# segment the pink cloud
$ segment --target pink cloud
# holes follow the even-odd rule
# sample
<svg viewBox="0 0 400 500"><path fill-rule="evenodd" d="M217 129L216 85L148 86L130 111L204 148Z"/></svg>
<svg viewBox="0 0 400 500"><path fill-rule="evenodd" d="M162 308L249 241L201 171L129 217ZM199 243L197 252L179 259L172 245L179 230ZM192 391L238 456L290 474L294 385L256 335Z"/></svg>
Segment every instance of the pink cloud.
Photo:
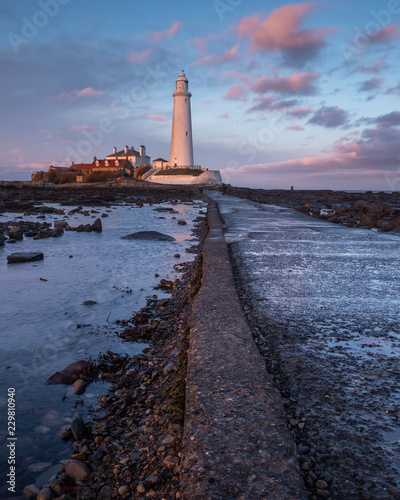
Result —
<svg viewBox="0 0 400 500"><path fill-rule="evenodd" d="M317 72L308 72L306 73L296 73L288 77L272 77L262 76L249 85L252 90L257 93L262 93L270 91L282 93L289 93L301 95L310 95L315 94L316 90L315 85L316 81L320 78L320 74Z"/></svg>
<svg viewBox="0 0 400 500"><path fill-rule="evenodd" d="M230 100L243 100L245 97L245 90L243 86L239 84L234 84L224 96L225 99Z"/></svg>
<svg viewBox="0 0 400 500"><path fill-rule="evenodd" d="M302 118L307 116L312 112L312 108L308 107L304 108L305 107L298 107L288 112L292 115L298 118Z"/></svg>
<svg viewBox="0 0 400 500"><path fill-rule="evenodd" d="M153 47L148 47L148 48L140 52L131 52L128 57L128 62L132 64L139 64L149 59L153 51Z"/></svg>
<svg viewBox="0 0 400 500"><path fill-rule="evenodd" d="M71 125L70 128L71 131L80 131L78 132L89 131L94 130L96 128L86 125Z"/></svg>
<svg viewBox="0 0 400 500"><path fill-rule="evenodd" d="M325 38L330 34L336 31L336 28L302 29L301 25L309 16L316 5L316 2L304 2L299 4L290 4L274 9L267 19L262 20L259 15L243 18L239 24L237 29L239 37L250 36L250 44L255 51L282 52L285 60L290 63L296 65L301 65L313 58L326 43Z"/></svg>
<svg viewBox="0 0 400 500"><path fill-rule="evenodd" d="M383 43L387 43L396 40L400 39L400 35L397 25L391 24L386 27L381 29L382 30L377 31L371 35L370 43L380 44Z"/></svg>
<svg viewBox="0 0 400 500"><path fill-rule="evenodd" d="M201 103L204 104L208 104L206 105L210 104L212 104L215 102L211 100L202 100Z"/></svg>
<svg viewBox="0 0 400 500"><path fill-rule="evenodd" d="M240 55L238 50L240 46L237 44L228 51L227 51L221 55L208 55L202 58L195 62L196 65L204 66L213 65L221 65L231 61L235 61L240 59Z"/></svg>
<svg viewBox="0 0 400 500"><path fill-rule="evenodd" d="M228 119L229 117L228 113L224 113L220 114L217 118L222 119Z"/></svg>
<svg viewBox="0 0 400 500"><path fill-rule="evenodd" d="M304 128L298 125L292 125L294 126L290 126L286 128L286 130L295 131L300 131L304 130Z"/></svg>
<svg viewBox="0 0 400 500"><path fill-rule="evenodd" d="M184 23L181 21L174 21L171 26L171 27L163 31L153 32L151 32L151 35L155 42L159 42L165 38L171 38L180 30Z"/></svg>
<svg viewBox="0 0 400 500"><path fill-rule="evenodd" d="M169 118L165 115L155 114L148 114L147 117L148 118L154 121L165 121Z"/></svg>
<svg viewBox="0 0 400 500"><path fill-rule="evenodd" d="M96 90L91 87L88 87L81 90L74 90L72 94L66 93L68 92L63 92L58 95L57 98L61 100L66 99L72 99L84 97L90 97L99 96L105 94L106 91L98 90Z"/></svg>
<svg viewBox="0 0 400 500"><path fill-rule="evenodd" d="M96 90L91 87L88 87L81 90L76 90L74 91L75 97L80 98L78 97L83 97L90 96L88 97L103 95L105 92L106 91Z"/></svg>

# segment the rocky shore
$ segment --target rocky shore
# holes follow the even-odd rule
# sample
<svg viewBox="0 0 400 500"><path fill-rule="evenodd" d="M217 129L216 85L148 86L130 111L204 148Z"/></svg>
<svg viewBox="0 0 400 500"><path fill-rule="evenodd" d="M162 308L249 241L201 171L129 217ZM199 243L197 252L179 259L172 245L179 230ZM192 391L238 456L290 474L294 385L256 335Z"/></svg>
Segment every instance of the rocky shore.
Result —
<svg viewBox="0 0 400 500"><path fill-rule="evenodd" d="M357 193L337 192L326 190L311 191L265 190L228 186L226 194L262 203L288 207L317 218L344 225L354 228L375 229L385 232L390 231L400 231L400 192L387 193L383 192L375 193L368 191L364 193Z"/></svg>
<svg viewBox="0 0 400 500"><path fill-rule="evenodd" d="M188 321L191 300L198 290L201 277L201 257L192 264L183 266L184 273L181 279L166 286L171 290L171 298L158 300L155 296L149 299L147 305L130 320L124 323L125 329L120 335L123 339L148 344L143 353L132 358L120 356L110 352L104 353L97 361L90 376L81 375L87 383L96 378L109 381L112 386L106 395L99 397L99 415L91 425L86 424L76 414L70 426L61 430L61 438L72 441L73 453L70 460L63 462L61 473L40 490L31 485L25 488L24 493L28 498L47 499L96 499L127 498L131 499L158 498L170 499L179 498L179 480L184 410ZM197 232L204 233L204 222Z"/></svg>
<svg viewBox="0 0 400 500"><path fill-rule="evenodd" d="M39 491L34 485L27 486L24 491L26 497L40 500L53 499L163 498L167 499L180 498L180 484L186 377L186 363L189 329L189 317L192 300L200 287L202 263L201 250L197 247L190 250L198 253L196 263L179 268L185 273L175 282L161 280L160 286L172 293L169 299L150 298L147 305L129 321L123 324L124 330L120 335L124 340L147 343L143 354L129 358L106 352L93 364L91 373L83 373L79 378L85 386L93 380L108 380L112 386L109 392L100 398L98 412L94 422L83 422L77 414L69 428L62 428L60 439L71 440L72 448L71 459L63 462L61 472ZM299 191L259 190L228 186L227 194L264 203L289 207L318 218L354 227L397 232L400 227L400 193L335 193L331 191ZM78 212L82 205L90 205L94 207L91 217L105 217L112 203L157 203L179 199L185 201L204 197L200 188L158 187L148 186L131 188L87 187L62 187L42 188L25 186L21 188L3 187L0 191L0 212L20 212L41 217L45 215L46 207L40 207L41 203L54 202L69 206ZM302 408L287 387L286 374L281 372L279 347L270 351L264 347L271 343L250 313L252 308L246 297L246 288L238 282L243 307L253 329L255 340L282 395L287 413L287 424L297 445L300 469L311 498L330 498L332 479L328 470L322 472L313 445L301 438L306 423ZM10 225L9 220L0 224L0 238L3 242L24 237L59 237L67 228L86 232L85 226L79 229L60 224L56 231L40 218L37 222ZM197 230L200 241L206 232L205 221L201 219ZM318 386L317 370L306 383ZM277 330L269 333L271 339L279 336ZM58 213L63 219L69 212Z"/></svg>

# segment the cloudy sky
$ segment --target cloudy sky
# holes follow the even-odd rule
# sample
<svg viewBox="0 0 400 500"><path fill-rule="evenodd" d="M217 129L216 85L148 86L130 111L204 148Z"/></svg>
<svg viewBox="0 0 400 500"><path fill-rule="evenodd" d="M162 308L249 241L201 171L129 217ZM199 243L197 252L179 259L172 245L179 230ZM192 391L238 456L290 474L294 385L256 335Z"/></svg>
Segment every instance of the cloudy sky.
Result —
<svg viewBox="0 0 400 500"><path fill-rule="evenodd" d="M390 190L400 190L400 0L331 0L289 3L272 0L207 0L200 2L153 0L146 2L122 0L0 0L1 111L2 129L0 140L0 179L29 179L32 172L54 165L67 166L72 162L90 162L95 154L101 158L111 153L113 147L146 145L150 158L169 157L174 82L180 71L185 69L191 91L195 163L211 169L220 169L225 181L234 185L267 188Z"/></svg>

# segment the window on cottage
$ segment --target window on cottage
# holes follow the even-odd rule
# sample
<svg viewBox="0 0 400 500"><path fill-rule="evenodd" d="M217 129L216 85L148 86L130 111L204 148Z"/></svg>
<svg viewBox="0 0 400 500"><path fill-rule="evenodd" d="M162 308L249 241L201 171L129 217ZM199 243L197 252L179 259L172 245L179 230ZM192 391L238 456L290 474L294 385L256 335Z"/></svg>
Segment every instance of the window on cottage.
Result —
<svg viewBox="0 0 400 500"><path fill-rule="evenodd" d="M186 132L186 136L188 136L188 132Z"/></svg>

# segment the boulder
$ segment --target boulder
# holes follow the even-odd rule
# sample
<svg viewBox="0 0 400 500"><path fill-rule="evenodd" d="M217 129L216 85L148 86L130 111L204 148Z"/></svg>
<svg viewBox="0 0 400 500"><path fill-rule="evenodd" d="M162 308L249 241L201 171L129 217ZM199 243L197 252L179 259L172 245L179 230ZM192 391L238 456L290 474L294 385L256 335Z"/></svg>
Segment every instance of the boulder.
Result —
<svg viewBox="0 0 400 500"><path fill-rule="evenodd" d="M65 471L67 476L74 480L75 482L80 481L84 481L89 479L91 474L89 469L84 463L77 460L70 459L67 463Z"/></svg>
<svg viewBox="0 0 400 500"><path fill-rule="evenodd" d="M121 239L128 240L144 240L165 241L176 241L174 237L155 231L141 231L125 236L121 237Z"/></svg>
<svg viewBox="0 0 400 500"><path fill-rule="evenodd" d="M103 231L102 230L102 223L100 218L97 218L93 224L92 223L92 227L91 225L92 231L99 232Z"/></svg>
<svg viewBox="0 0 400 500"><path fill-rule="evenodd" d="M73 384L73 390L74 394L79 395L84 393L87 385L84 380L80 379L77 379Z"/></svg>
<svg viewBox="0 0 400 500"><path fill-rule="evenodd" d="M86 427L84 422L80 414L79 413L75 413L71 421L71 430L73 437L77 440L79 440L83 438L86 433Z"/></svg>
<svg viewBox="0 0 400 500"><path fill-rule="evenodd" d="M360 225L364 226L368 228L371 228L375 226L375 224L374 220L369 217L370 216L365 215L361 217L360 221Z"/></svg>
<svg viewBox="0 0 400 500"><path fill-rule="evenodd" d="M64 228L62 229L68 228L69 225L67 221L63 220L55 220L54 223L54 228Z"/></svg>
<svg viewBox="0 0 400 500"><path fill-rule="evenodd" d="M41 252L17 252L7 256L7 260L9 264L16 263L23 263L42 260L44 259L44 254Z"/></svg>
<svg viewBox="0 0 400 500"><path fill-rule="evenodd" d="M34 483L24 487L23 494L28 498L32 498L36 499L40 491L36 485Z"/></svg>
<svg viewBox="0 0 400 500"><path fill-rule="evenodd" d="M37 500L52 500L54 497L52 490L50 488L46 487L47 488L43 488L39 493L37 497Z"/></svg>
<svg viewBox="0 0 400 500"><path fill-rule="evenodd" d="M8 228L8 234L10 239L21 240L23 239L23 231L22 226L14 226L10 225Z"/></svg>
<svg viewBox="0 0 400 500"><path fill-rule="evenodd" d="M84 360L80 360L67 366L63 370L59 372L55 372L46 382L47 385L58 384L71 384L77 380L82 373L86 373L90 370L91 366L90 362Z"/></svg>
<svg viewBox="0 0 400 500"><path fill-rule="evenodd" d="M339 216L344 214L347 210L347 208L342 206L337 206L339 207L336 207L335 211L335 215Z"/></svg>

